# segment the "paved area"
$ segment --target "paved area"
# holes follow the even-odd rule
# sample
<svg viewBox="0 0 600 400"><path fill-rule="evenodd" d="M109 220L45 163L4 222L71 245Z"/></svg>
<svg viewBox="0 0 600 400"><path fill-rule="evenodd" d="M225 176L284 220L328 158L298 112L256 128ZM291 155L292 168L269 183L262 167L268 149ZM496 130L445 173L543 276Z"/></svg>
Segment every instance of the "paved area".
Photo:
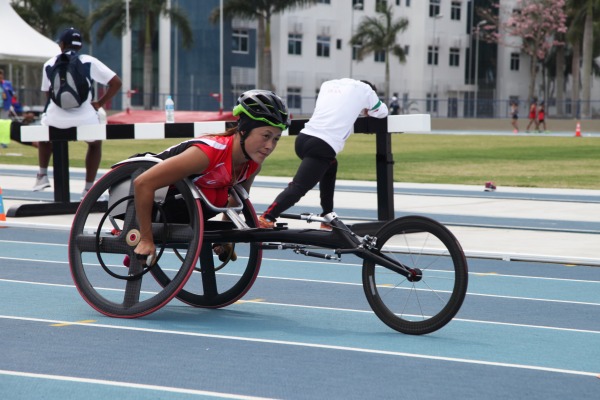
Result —
<svg viewBox="0 0 600 400"><path fill-rule="evenodd" d="M48 398L240 399L269 398L292 399L390 399L399 397L426 399L532 399L597 398L600 367L599 268L557 262L559 257L583 264L598 263L597 245L600 196L596 191L527 190L501 187L495 192L484 192L482 187L399 184L395 189L396 216L421 213L443 222L458 236L469 256L469 288L459 314L445 327L429 335L411 336L392 331L374 316L364 297L360 262L344 255L343 262L331 262L283 251L265 251L257 280L242 300L220 310L190 307L174 299L152 315L134 319L109 318L99 313L81 298L70 272L67 245L72 215L29 218L12 218L0 224L11 228L0 229L0 322L4 355L0 359L0 398L13 399ZM376 218L374 183L338 182L337 211L344 220L367 220ZM23 203L51 201L53 192L31 193L35 170L0 166L0 185L4 190L4 208ZM256 208L261 211L286 184L288 180L262 177L251 193ZM318 194L312 191L292 212L318 211ZM72 201L77 200L82 186L83 170L71 170ZM100 274L97 288L113 294L120 284L106 274ZM217 275L221 282L239 275L241 263L229 265ZM201 290L199 272L186 285L187 290ZM152 293L159 289L152 276L142 281ZM514 262L514 257L536 256L538 262ZM554 258L553 263L539 262L542 257Z"/></svg>
<svg viewBox="0 0 600 400"><path fill-rule="evenodd" d="M457 237L468 255L512 260L532 260L593 265L600 265L600 247L598 243L600 231L600 191L588 190L570 190L499 187L493 192L484 192L484 186L442 185L396 183L394 189L394 197L396 216L415 214L429 216L447 225ZM377 196L375 182L338 181L335 201L337 213L346 221L376 219ZM0 185L4 193L4 210L19 204L54 200L51 189L37 193L31 192L36 169L32 167L14 167L0 164ZM264 210L288 182L288 178L258 177L250 197L258 211ZM72 215L11 218L4 224L32 225L41 228L45 226L71 226ZM319 196L317 190L313 190L289 212L319 212ZM77 201L83 187L83 169L71 168L71 200ZM291 226L305 222L288 221Z"/></svg>

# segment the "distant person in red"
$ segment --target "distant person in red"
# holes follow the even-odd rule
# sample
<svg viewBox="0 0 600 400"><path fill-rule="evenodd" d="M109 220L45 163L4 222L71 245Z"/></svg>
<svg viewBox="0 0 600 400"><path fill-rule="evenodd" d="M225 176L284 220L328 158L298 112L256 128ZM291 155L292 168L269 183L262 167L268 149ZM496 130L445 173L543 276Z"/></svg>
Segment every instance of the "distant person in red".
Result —
<svg viewBox="0 0 600 400"><path fill-rule="evenodd" d="M535 130L538 130L537 108L537 99L538 98L534 97L530 105L529 112L529 122L526 128L526 132L529 132L529 130L532 124L536 125L535 126Z"/></svg>
<svg viewBox="0 0 600 400"><path fill-rule="evenodd" d="M544 102L543 100L540 104L538 111L538 131L541 133L547 131L546 123L545 122L545 111ZM543 131L541 128L543 124Z"/></svg>

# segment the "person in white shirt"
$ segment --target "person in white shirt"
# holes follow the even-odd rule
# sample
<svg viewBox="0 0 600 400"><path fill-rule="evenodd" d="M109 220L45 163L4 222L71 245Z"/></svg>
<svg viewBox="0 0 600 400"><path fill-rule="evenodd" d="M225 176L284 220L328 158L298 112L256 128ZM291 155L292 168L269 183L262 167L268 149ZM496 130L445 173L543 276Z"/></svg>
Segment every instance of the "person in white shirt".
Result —
<svg viewBox="0 0 600 400"><path fill-rule="evenodd" d="M347 78L325 81L320 88L313 114L296 139L295 144L295 150L297 155L302 161L292 181L259 218L259 225L264 228L272 228L277 218L286 210L294 205L312 188L319 182L322 212L321 216L333 212L335 186L337 171L337 154L342 151L346 141L353 131L354 123L359 115L380 118L388 116L388 108L379 98L374 87L371 83ZM323 230L329 228L322 225Z"/></svg>
<svg viewBox="0 0 600 400"><path fill-rule="evenodd" d="M87 98L79 107L64 109L50 99L51 82L47 72L56 62L60 55L50 59L44 64L41 90L47 93L49 99L45 112L42 116L41 125L52 126L59 128L67 128L85 125L95 125L100 123L98 111L117 94L123 84L117 74L96 58L82 53L78 57L89 72L90 79L108 87L102 96L97 100L93 99L92 84ZM102 152L102 141L97 141L88 142L88 150L86 156L86 182L82 197L86 194L93 184L100 164ZM38 154L40 168L33 190L38 191L50 187L47 171L52 151L52 142L40 142ZM66 28L59 37L59 44L62 53L77 52L81 49L83 43L80 31L74 28Z"/></svg>

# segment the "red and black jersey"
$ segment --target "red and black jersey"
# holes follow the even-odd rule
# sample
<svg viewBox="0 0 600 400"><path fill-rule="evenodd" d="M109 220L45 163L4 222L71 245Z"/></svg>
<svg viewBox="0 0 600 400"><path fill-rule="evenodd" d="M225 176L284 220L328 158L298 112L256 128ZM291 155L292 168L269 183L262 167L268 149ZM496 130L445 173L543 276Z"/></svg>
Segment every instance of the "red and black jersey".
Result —
<svg viewBox="0 0 600 400"><path fill-rule="evenodd" d="M207 169L203 172L189 177L199 189L200 188L209 201L216 206L221 207L225 206L227 203L229 188L236 184L244 181L254 174L260 165L251 160L247 161L246 166L237 178L232 176L232 152L234 140L234 136L224 136L212 135L186 141L171 147L157 155L158 158L167 159L181 153L191 146L195 146L199 148L208 156L210 163Z"/></svg>

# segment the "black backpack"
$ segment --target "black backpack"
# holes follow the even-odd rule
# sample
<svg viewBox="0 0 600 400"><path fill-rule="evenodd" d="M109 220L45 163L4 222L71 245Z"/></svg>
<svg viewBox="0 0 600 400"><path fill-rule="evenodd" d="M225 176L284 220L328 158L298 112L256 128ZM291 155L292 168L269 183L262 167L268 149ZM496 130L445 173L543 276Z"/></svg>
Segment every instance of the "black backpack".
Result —
<svg viewBox="0 0 600 400"><path fill-rule="evenodd" d="M83 65L76 52L67 52L57 56L57 59L53 66L46 67L46 73L50 81L50 99L61 108L66 109L76 108L85 102L92 88L92 81L90 75L90 64Z"/></svg>

